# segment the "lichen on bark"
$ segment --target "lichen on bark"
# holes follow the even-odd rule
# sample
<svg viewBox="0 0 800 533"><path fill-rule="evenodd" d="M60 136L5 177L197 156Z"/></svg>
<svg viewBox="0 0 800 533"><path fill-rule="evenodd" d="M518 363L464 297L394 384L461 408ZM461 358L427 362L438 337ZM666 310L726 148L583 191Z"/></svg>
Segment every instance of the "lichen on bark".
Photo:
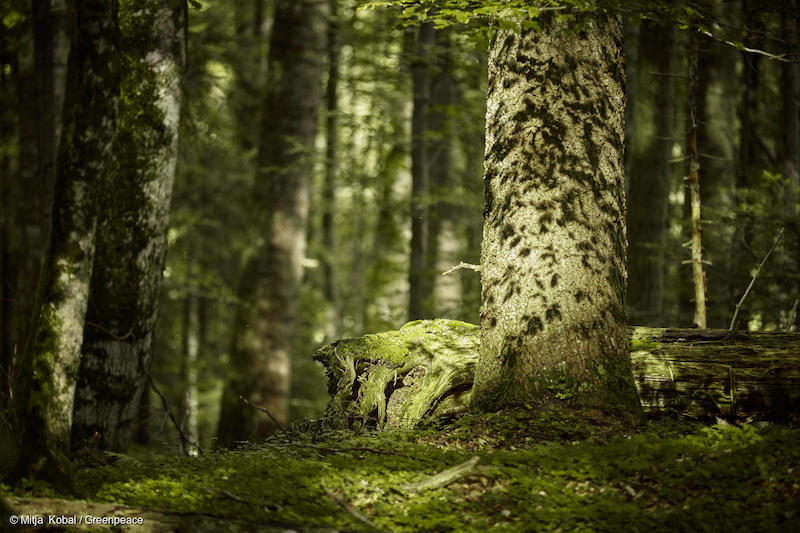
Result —
<svg viewBox="0 0 800 533"><path fill-rule="evenodd" d="M94 257L97 222L96 206L99 183L108 166L115 132L119 94L119 34L116 1L87 1L73 4L73 31L64 107L64 128L58 156L55 200L47 253L44 260L35 316L20 368L21 381L15 385L16 413L22 426L23 454L19 465L29 473L62 480L66 469L76 379L80 360L80 350Z"/></svg>
<svg viewBox="0 0 800 533"><path fill-rule="evenodd" d="M95 263L82 346L82 356L72 430L72 445L76 449L89 447L125 451L133 433L140 398L146 383L145 372L149 368L160 286L166 251L166 236L172 187L176 165L184 44L184 8L151 0L134 2L125 0L120 7L120 23L124 47L120 113L113 162L103 180L98 201L99 225Z"/></svg>

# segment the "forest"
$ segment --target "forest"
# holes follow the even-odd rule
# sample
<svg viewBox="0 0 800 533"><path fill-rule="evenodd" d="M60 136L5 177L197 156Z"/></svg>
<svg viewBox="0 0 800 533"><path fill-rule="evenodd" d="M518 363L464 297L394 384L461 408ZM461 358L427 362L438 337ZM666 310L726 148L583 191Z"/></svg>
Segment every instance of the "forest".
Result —
<svg viewBox="0 0 800 533"><path fill-rule="evenodd" d="M483 531L800 531L800 10L798 0L0 0L0 531Z"/></svg>

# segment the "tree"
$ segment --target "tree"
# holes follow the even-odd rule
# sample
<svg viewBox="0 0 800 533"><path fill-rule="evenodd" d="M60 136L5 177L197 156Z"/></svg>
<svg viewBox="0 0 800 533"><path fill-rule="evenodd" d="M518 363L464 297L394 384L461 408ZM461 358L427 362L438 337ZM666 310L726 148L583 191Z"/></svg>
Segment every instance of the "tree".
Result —
<svg viewBox="0 0 800 533"><path fill-rule="evenodd" d="M236 313L231 350L233 373L223 395L219 437L223 444L265 435L278 423L285 423L288 412L289 361L305 252L309 191L314 143L320 106L327 8L327 0L279 0L276 4L268 64L268 77L264 92L252 210L261 233L261 242L246 261L238 290L239 306ZM253 405L265 408L274 417L274 421L258 411L241 406L240 395Z"/></svg>
<svg viewBox="0 0 800 533"><path fill-rule="evenodd" d="M54 477L62 475L67 464L75 387L80 360L82 338L95 250L97 219L98 186L109 165L114 142L120 82L118 57L119 37L117 2L102 0L77 0L72 6L74 21L68 67L62 140L59 148L53 218L34 319L20 374L22 378L15 395L19 404L16 409L23 424L23 462L31 471Z"/></svg>
<svg viewBox="0 0 800 533"><path fill-rule="evenodd" d="M428 143L426 139L431 92L431 67L432 49L435 44L436 32L432 23L427 22L420 25L417 31L413 55L411 60L413 103L413 111L411 129L411 167L412 181L411 204L411 250L409 272L409 321L426 317L425 300L431 293L432 287L425 285L429 278L426 273L428 267L426 263L429 225L427 201L430 187L429 180L429 166Z"/></svg>
<svg viewBox="0 0 800 533"><path fill-rule="evenodd" d="M664 304L666 234L669 224L669 195L671 179L671 156L675 115L675 83L672 75L674 30L671 26L647 25L641 33L641 45L639 58L643 71L649 72L652 67L659 74L652 98L644 110L653 109L652 120L655 131L646 144L641 133L632 138L630 144L626 143L626 150L631 156L631 172L629 176L628 212L629 242L628 262L629 280L627 302L631 320L636 324L651 324L663 316ZM640 85L639 102L644 103L645 84ZM645 144L642 156L637 149L641 144Z"/></svg>
<svg viewBox="0 0 800 533"><path fill-rule="evenodd" d="M486 133L485 216L481 263L482 288L481 345L472 405L480 409L493 409L525 403L564 400L573 405L590 405L624 415L641 413L628 355L624 309L626 244L623 154L625 96L620 24L613 18L584 19L574 28L544 16L539 21L543 31L501 29L490 48Z"/></svg>
<svg viewBox="0 0 800 533"><path fill-rule="evenodd" d="M96 205L99 217L95 256L81 350L81 363L76 392L72 436L73 449L96 447L125 452L134 432L141 395L147 384L146 374L150 367L161 282L167 246L167 234L172 186L176 168L184 49L185 5L155 0L121 2L120 18L124 49L123 64L122 96L113 163L106 171Z"/></svg>
<svg viewBox="0 0 800 533"><path fill-rule="evenodd" d="M322 220L321 225L324 253L321 260L324 279L323 291L331 309L329 331L335 338L341 330L341 314L335 257L335 252L337 239L335 222L336 204L336 186L339 163L339 113L338 98L340 50L341 46L338 0L329 0L329 17L327 39L328 78L326 84L326 145L325 172L322 199Z"/></svg>

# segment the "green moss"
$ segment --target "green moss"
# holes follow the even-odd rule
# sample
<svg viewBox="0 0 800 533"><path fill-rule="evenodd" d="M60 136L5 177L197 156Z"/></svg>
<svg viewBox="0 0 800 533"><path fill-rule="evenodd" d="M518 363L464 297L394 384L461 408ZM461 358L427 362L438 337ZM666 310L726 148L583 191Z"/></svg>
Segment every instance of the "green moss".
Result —
<svg viewBox="0 0 800 533"><path fill-rule="evenodd" d="M195 459L153 457L138 461L120 460L112 466L80 469L74 496L165 511L253 520L259 523L283 523L298 531L319 526L355 532L366 528L324 494L326 489L377 526L394 532L429 531L482 531L490 527L503 531L789 531L800 526L798 471L800 428L714 425L710 427L668 420L654 422L640 432L630 433L599 416L592 421L584 412L523 409L517 411L465 417L449 423L431 422L419 428L361 435L340 431L315 436L313 445L307 439L294 445L280 440L243 450L222 452ZM444 487L414 493L404 488L478 455L481 469ZM26 487L1 487L6 491L32 496L45 488L30 484Z"/></svg>
<svg viewBox="0 0 800 533"><path fill-rule="evenodd" d="M631 352L642 351L650 351L659 349L663 345L651 339L633 338L631 341Z"/></svg>

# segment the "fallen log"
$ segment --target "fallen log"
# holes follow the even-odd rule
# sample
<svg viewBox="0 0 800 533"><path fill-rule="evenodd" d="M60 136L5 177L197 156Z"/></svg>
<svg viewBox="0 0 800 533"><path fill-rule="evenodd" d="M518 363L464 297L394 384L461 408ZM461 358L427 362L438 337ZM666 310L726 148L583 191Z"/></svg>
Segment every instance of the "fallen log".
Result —
<svg viewBox="0 0 800 533"><path fill-rule="evenodd" d="M677 414L700 418L724 417L728 419L785 421L800 416L800 334L765 332L730 332L722 330L667 329L632 327L630 332L633 372L644 409L650 414ZM412 427L423 418L463 410L468 406L479 346L479 326L462 322L438 319L411 322L397 330L337 341L318 350L313 357L326 368L329 396L328 417L344 425L368 425L381 428L395 426Z"/></svg>

